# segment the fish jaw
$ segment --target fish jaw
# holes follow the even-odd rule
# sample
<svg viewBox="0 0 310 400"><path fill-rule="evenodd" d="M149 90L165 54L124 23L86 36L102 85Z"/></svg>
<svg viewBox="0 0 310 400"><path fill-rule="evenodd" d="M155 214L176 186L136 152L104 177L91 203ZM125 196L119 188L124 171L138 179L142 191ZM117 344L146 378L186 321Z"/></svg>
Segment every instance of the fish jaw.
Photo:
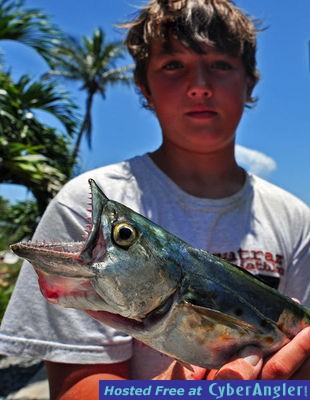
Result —
<svg viewBox="0 0 310 400"><path fill-rule="evenodd" d="M101 231L101 216L103 208L109 201L107 197L102 193L94 181L90 180L92 206L91 213L92 222L90 231L87 237L86 241L61 243L48 243L47 241L39 242L21 242L10 246L13 252L19 256L29 261L36 269L47 273L61 276L74 278L83 277L87 278L94 277L96 273L88 267L95 262L104 260L106 253L106 246Z"/></svg>
<svg viewBox="0 0 310 400"><path fill-rule="evenodd" d="M96 276L96 271L92 270L91 266L93 262L104 259L105 255L105 244L100 229L101 214L103 206L109 201L103 193L98 194L98 187L94 184L91 185L92 195L92 225L86 241L74 242L60 243L49 243L45 241L39 242L22 242L11 245L12 251L20 257L29 261L37 272L40 289L43 295L49 302L66 307L81 309L91 309L96 310L106 308L106 304L94 289L90 280Z"/></svg>
<svg viewBox="0 0 310 400"><path fill-rule="evenodd" d="M106 306L102 299L93 288L89 279L82 277L66 277L49 274L40 270L36 270L38 276L38 280L41 292L46 299L50 302L67 308L101 310Z"/></svg>
<svg viewBox="0 0 310 400"><path fill-rule="evenodd" d="M37 242L19 242L21 243L14 244L10 246L13 252L18 255L18 256L27 260L33 265L36 270L41 270L46 273L67 277L84 277L88 278L94 276L94 273L87 269L84 264L80 261L79 256L84 246L84 242L55 243Z"/></svg>

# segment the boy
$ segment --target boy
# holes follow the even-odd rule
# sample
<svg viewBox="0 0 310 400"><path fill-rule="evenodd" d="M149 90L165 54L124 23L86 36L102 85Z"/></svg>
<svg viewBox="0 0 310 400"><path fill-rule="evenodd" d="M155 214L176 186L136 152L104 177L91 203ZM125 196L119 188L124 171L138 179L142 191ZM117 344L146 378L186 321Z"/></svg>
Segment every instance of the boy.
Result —
<svg viewBox="0 0 310 400"><path fill-rule="evenodd" d="M286 192L246 172L236 164L234 153L235 133L245 106L253 102L252 91L258 80L255 57L256 33L253 23L229 0L192 0L168 1L152 0L142 10L137 18L128 25L127 46L136 63L135 79L148 105L155 113L161 126L163 138L162 145L153 153L89 172L75 179L66 185L49 207L35 235L35 239L64 240L80 240L87 215L87 181L90 176L101 186L108 197L121 202L146 216L191 244L220 255L229 254L230 260L245 266L245 254L253 253L258 261L251 264L252 272L263 276L288 296L299 298L306 305L310 304L308 284L310 275L310 213L308 207ZM23 352L46 360L52 399L97 398L98 379L309 379L310 329L305 329L287 345L269 359L263 361L257 348L247 348L219 371L209 371L195 367L193 372L176 362L140 343L102 324L98 324L84 313L59 308L47 303L39 293L35 274L30 266L25 264L2 326L2 351L10 354ZM100 312L91 314L100 321Z"/></svg>

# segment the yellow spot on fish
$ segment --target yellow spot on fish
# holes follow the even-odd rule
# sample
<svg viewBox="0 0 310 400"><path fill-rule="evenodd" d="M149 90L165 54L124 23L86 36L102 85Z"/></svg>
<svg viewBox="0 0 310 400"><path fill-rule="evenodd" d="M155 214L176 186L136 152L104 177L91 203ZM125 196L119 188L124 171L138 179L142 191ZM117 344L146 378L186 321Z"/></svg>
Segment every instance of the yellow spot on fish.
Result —
<svg viewBox="0 0 310 400"><path fill-rule="evenodd" d="M223 334L219 336L219 340L226 341L230 340L231 338L232 337L228 334Z"/></svg>
<svg viewBox="0 0 310 400"><path fill-rule="evenodd" d="M273 344L274 342L274 338L270 336L268 336L264 338L265 343L268 344Z"/></svg>

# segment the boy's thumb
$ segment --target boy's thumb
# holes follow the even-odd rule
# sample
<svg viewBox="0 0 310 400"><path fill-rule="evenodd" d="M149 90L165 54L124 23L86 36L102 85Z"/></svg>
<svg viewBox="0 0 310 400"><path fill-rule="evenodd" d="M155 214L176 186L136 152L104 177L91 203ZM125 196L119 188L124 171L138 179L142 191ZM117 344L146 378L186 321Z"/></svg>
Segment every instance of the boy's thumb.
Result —
<svg viewBox="0 0 310 400"><path fill-rule="evenodd" d="M248 346L243 349L229 362L222 367L217 373L213 379L220 380L255 380L259 375L263 364L263 360L262 353L260 349L254 346Z"/></svg>

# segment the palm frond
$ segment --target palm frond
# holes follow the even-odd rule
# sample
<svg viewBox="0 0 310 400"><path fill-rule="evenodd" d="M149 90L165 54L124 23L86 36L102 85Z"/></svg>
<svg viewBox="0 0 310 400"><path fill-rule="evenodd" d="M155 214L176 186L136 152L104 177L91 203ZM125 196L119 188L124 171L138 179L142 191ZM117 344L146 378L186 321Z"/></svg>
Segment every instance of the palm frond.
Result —
<svg viewBox="0 0 310 400"><path fill-rule="evenodd" d="M98 92L104 98L107 86L118 83L128 85L132 83L132 66L117 67L118 60L125 58L125 49L121 42L106 42L105 34L101 28L96 28L91 37L87 37L83 36L80 41L70 36L60 45L54 48L53 53L53 60L49 74L57 77L61 77L77 82L81 85L80 88L86 92L86 106L84 114L84 118L79 131L75 149L73 155L75 157L79 148L82 136L85 134L89 146L91 146L92 120L91 115L91 110L93 102L93 98Z"/></svg>
<svg viewBox="0 0 310 400"><path fill-rule="evenodd" d="M39 9L32 8L26 9L23 8L24 2L22 1L0 0L0 40L15 40L33 48L43 57L48 61L50 57L50 50L55 46L61 43L63 35L60 29L55 25L51 23L49 17L41 12Z"/></svg>
<svg viewBox="0 0 310 400"><path fill-rule="evenodd" d="M16 124L20 122L32 124L31 117L35 110L39 110L47 112L54 116L57 120L61 122L70 136L74 134L79 121L77 114L77 107L68 93L58 85L56 81L44 79L38 81L34 81L27 75L23 75L15 84L7 74L0 73L0 87L3 87L0 91L0 114L9 122L15 120Z"/></svg>

